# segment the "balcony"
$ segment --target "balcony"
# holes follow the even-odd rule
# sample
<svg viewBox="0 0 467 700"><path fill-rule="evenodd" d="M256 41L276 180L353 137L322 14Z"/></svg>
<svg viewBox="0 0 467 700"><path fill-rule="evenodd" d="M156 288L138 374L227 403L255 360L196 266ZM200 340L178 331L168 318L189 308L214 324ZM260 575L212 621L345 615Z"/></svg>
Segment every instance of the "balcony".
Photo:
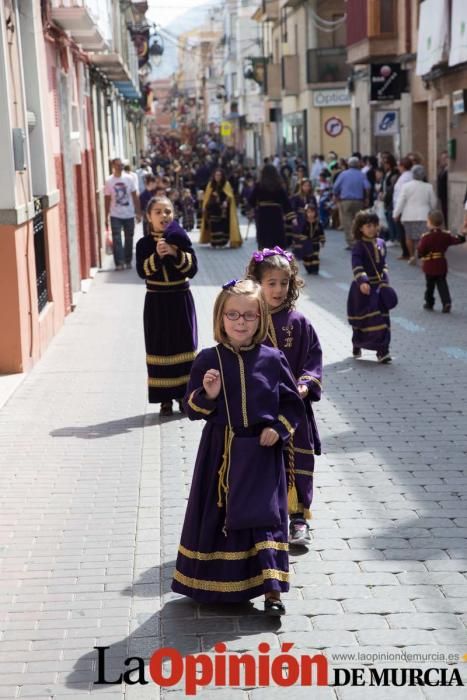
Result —
<svg viewBox="0 0 467 700"><path fill-rule="evenodd" d="M264 89L265 95L271 100L281 100L281 63L267 63L266 68L266 79Z"/></svg>
<svg viewBox="0 0 467 700"><path fill-rule="evenodd" d="M307 49L307 83L312 84L345 82L350 74L350 68L347 64L347 52L345 47L338 47L334 48Z"/></svg>
<svg viewBox="0 0 467 700"><path fill-rule="evenodd" d="M261 0L260 9L263 21L276 21L279 17L279 0Z"/></svg>
<svg viewBox="0 0 467 700"><path fill-rule="evenodd" d="M72 39L86 51L103 51L110 47L112 35L112 0L52 0L51 15L53 20L66 31L70 32Z"/></svg>
<svg viewBox="0 0 467 700"><path fill-rule="evenodd" d="M370 63L376 59L390 59L398 55L398 29L397 22L398 0L347 0L347 60L349 64Z"/></svg>
<svg viewBox="0 0 467 700"><path fill-rule="evenodd" d="M283 56L281 63L281 85L286 97L287 96L295 96L299 94L299 57L296 55Z"/></svg>

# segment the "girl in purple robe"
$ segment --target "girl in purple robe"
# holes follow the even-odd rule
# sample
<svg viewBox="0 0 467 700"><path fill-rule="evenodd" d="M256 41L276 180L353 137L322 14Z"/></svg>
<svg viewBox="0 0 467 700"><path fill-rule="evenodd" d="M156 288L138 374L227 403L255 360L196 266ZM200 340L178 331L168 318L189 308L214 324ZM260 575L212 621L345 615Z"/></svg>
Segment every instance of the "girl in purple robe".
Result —
<svg viewBox="0 0 467 700"><path fill-rule="evenodd" d="M240 602L265 594L265 611L272 615L282 615L286 610L279 596L289 589L287 527L287 482L282 449L291 439L303 415L303 405L284 356L279 350L261 344L267 334L267 312L259 286L251 280L231 280L217 297L214 309L214 335L218 345L200 352L193 365L184 405L189 419L206 421L197 456L172 585L173 590L205 603Z"/></svg>
<svg viewBox="0 0 467 700"><path fill-rule="evenodd" d="M197 271L197 261L189 236L174 219L173 205L167 197L155 197L149 201L146 212L151 234L139 240L136 246L136 268L139 276L145 280L147 290L143 314L148 378L148 402L161 404L160 415L167 416L172 414L172 399L178 399L182 411L181 400L185 393L192 364L196 354L197 342L197 321L193 298L189 289L188 278L193 278Z"/></svg>
<svg viewBox="0 0 467 700"><path fill-rule="evenodd" d="M349 292L347 304L348 320L353 329L352 341L354 358L360 358L364 349L375 351L378 362L386 364L392 361L389 351L390 339L390 323L389 312L381 310L378 289L381 282L388 284L388 278L386 262L386 249L384 240L377 237L379 226L379 220L376 214L366 211L361 211L356 216L353 223L352 234L355 243L352 250L352 269L354 277Z"/></svg>
<svg viewBox="0 0 467 700"><path fill-rule="evenodd" d="M310 537L307 519L311 517L310 510L313 494L314 455L321 455L321 444L313 412L312 403L320 400L322 388L322 353L318 337L313 327L306 317L295 309L295 303L298 298L303 282L298 275L298 267L293 255L278 247L255 252L247 269L247 274L261 284L262 292L269 309L268 332L265 343L283 351L297 383L299 392L304 404L305 413L294 435L293 458L289 463L288 475L289 491L289 513L290 517L289 536L289 544L306 545L310 544Z"/></svg>

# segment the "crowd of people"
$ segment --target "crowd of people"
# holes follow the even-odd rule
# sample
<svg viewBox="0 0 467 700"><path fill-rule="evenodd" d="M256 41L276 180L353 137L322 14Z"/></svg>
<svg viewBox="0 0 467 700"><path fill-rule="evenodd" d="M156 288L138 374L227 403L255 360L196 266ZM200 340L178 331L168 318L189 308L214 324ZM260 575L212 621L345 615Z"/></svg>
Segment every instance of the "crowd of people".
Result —
<svg viewBox="0 0 467 700"><path fill-rule="evenodd" d="M401 257L413 265L420 256L426 278L425 309L433 311L437 287L445 313L451 310L445 254L448 247L466 241L444 230L443 199L435 194L416 153L396 161L390 152L367 158L356 152L349 158L313 156L310 172L303 160L276 156L266 159L258 175L233 148L223 148L215 138L205 136L196 146L184 145L169 137L158 139L154 150L135 173L119 159L113 160L113 174L106 184L106 214L110 219L116 270L131 266L134 217L143 217L145 235L136 244L136 268L147 287L143 314L149 403L161 403L160 416L172 416L174 399L181 413L206 423L201 437L172 585L173 590L201 602L242 602L264 593L264 612L273 616L286 613L281 593L288 590L288 545L308 546L315 458L322 450L312 404L321 399L323 363L319 338L310 321L295 307L304 281L300 278L298 260L308 274L318 274L326 227L342 228L351 258L352 278L347 301L347 317L352 329L352 356L358 360L366 349L374 352L379 363L390 364L390 312L399 300L388 279L386 248L400 243ZM197 323L195 306L188 282L198 271L197 252L188 233L197 225L200 230L199 243L218 248L241 246L238 210L255 223L258 249L236 279L224 283L215 301L213 315L215 346L197 353Z"/></svg>

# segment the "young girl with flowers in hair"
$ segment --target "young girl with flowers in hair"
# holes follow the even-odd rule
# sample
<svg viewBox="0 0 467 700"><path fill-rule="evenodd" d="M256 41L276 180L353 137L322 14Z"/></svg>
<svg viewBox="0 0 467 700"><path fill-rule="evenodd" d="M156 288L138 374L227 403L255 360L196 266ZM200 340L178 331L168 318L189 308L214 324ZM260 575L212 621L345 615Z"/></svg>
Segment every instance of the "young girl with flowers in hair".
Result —
<svg viewBox="0 0 467 700"><path fill-rule="evenodd" d="M192 364L196 354L197 342L197 322L194 302L189 287L188 278L193 278L197 271L197 261L189 236L174 219L173 203L166 197L154 197L149 201L146 211L150 234L139 240L136 246L136 266L138 275L146 281L146 293L143 316L148 378L148 399L151 404L161 402L160 416L172 415L172 399L178 399L181 408L181 400L185 393Z"/></svg>
<svg viewBox="0 0 467 700"><path fill-rule="evenodd" d="M218 344L199 353L193 365L184 405L190 420L206 420L197 456L172 585L172 589L199 602L240 602L265 594L265 612L270 615L282 615L286 610L279 596L288 589L287 482L282 449L292 437L303 416L303 404L285 358L280 351L262 344L267 332L267 310L258 284L251 280L232 281L224 285L216 300L214 310L214 337Z"/></svg>
<svg viewBox="0 0 467 700"><path fill-rule="evenodd" d="M321 445L311 403L320 400L322 388L322 352L317 334L308 319L294 308L303 282L298 275L298 267L293 255L276 246L272 249L265 249L255 252L247 268L248 276L260 283L263 296L268 307L268 331L265 343L283 351L295 378L306 411L294 434L293 451L289 452L288 476L290 525L289 530L289 544L308 545L310 541L309 527L306 520L311 517L310 510L313 494L314 455L321 455Z"/></svg>
<svg viewBox="0 0 467 700"><path fill-rule="evenodd" d="M352 342L354 358L360 358L364 349L375 351L378 362L388 365L392 360L389 352L390 338L390 324L389 311L382 303L382 287L394 294L388 283L388 272L386 264L386 248L384 240L378 237L379 219L375 213L365 210L357 213L352 226L352 235L355 242L352 249L352 269L354 278L350 287L347 304L348 320L353 329Z"/></svg>

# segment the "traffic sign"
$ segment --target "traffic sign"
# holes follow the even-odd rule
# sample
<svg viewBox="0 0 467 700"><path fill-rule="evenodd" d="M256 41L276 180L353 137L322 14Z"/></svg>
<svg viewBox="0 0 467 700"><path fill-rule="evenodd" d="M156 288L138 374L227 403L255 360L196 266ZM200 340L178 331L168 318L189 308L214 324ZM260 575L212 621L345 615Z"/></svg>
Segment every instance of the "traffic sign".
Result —
<svg viewBox="0 0 467 700"><path fill-rule="evenodd" d="M331 137L336 137L340 135L343 131L344 125L341 119L337 117L330 117L325 121L324 125L324 129L327 135Z"/></svg>

